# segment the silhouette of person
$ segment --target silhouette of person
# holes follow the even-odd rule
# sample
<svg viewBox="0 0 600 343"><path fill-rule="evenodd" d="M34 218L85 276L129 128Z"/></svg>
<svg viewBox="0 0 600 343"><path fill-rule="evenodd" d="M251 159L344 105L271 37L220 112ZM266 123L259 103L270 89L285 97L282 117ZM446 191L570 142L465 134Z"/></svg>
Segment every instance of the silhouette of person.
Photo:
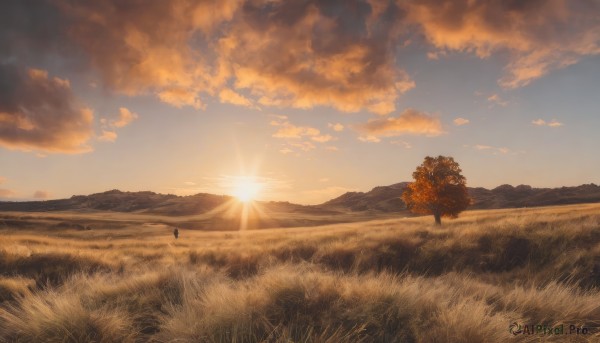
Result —
<svg viewBox="0 0 600 343"><path fill-rule="evenodd" d="M178 229L176 227L173 232L175 238L178 239L179 233Z"/></svg>

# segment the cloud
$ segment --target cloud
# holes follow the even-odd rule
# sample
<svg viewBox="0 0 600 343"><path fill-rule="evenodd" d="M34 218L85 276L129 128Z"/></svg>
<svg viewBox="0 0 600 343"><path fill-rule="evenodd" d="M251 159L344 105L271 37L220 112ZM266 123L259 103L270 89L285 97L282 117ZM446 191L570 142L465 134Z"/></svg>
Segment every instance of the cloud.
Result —
<svg viewBox="0 0 600 343"><path fill-rule="evenodd" d="M117 128L122 128L128 125L139 117L138 114L132 112L126 108L122 106L119 110L119 114L118 119L115 120L110 122L110 126Z"/></svg>
<svg viewBox="0 0 600 343"><path fill-rule="evenodd" d="M326 143L337 139L330 134L321 134L320 130L316 128L307 126L298 126L291 124L286 116L281 116L271 115L274 119L270 121L270 125L279 128L271 137L287 140L285 147L279 150L279 152L285 155L294 152L294 149L300 150L305 152L313 150L317 147L311 142ZM331 150L328 146L324 149Z"/></svg>
<svg viewBox="0 0 600 343"><path fill-rule="evenodd" d="M318 179L318 182L328 182L331 180L328 178L322 178Z"/></svg>
<svg viewBox="0 0 600 343"><path fill-rule="evenodd" d="M283 148L279 150L279 152L285 155L286 155L293 152L294 151L288 148Z"/></svg>
<svg viewBox="0 0 600 343"><path fill-rule="evenodd" d="M367 135L365 136L359 136L358 139L363 142L378 143L382 140L381 139L375 136L371 135Z"/></svg>
<svg viewBox="0 0 600 343"><path fill-rule="evenodd" d="M538 126L544 126L555 127L559 127L564 125L563 123L556 121L558 120L553 119L549 122L547 122L544 120L540 118L540 119L533 120L531 123Z"/></svg>
<svg viewBox="0 0 600 343"><path fill-rule="evenodd" d="M170 87L172 88L167 88L158 92L157 95L160 100L175 107L180 108L185 106L189 106L198 109L205 109L205 106L200 99L195 91L191 90L181 87Z"/></svg>
<svg viewBox="0 0 600 343"><path fill-rule="evenodd" d="M221 1L158 1L150 4L117 0L74 2L65 0L28 2L3 1L0 31L10 33L0 37L0 44L11 54L31 61L57 56L71 60L69 64L92 69L106 87L128 95L153 94L162 101L178 107L187 106L203 108L199 95L217 96L222 101L244 106L254 102L266 106L306 108L328 106L344 111L366 110L382 114L393 112L398 97L415 86L408 74L396 65L396 47L402 33L400 29L402 10L393 4L359 1L350 6L342 2L225 0ZM246 90L250 97L238 96L241 90Z"/></svg>
<svg viewBox="0 0 600 343"><path fill-rule="evenodd" d="M404 147L406 149L411 149L412 147L413 146L409 143L405 141L390 141L390 143L396 145L400 145Z"/></svg>
<svg viewBox="0 0 600 343"><path fill-rule="evenodd" d="M105 142L115 142L118 136L115 130L122 128L127 126L135 120L139 118L138 114L130 111L130 110L124 107L119 108L119 113L116 119L110 120L106 118L101 118L100 122L102 129L102 134L97 137L98 140Z"/></svg>
<svg viewBox="0 0 600 343"><path fill-rule="evenodd" d="M10 198L16 195L17 194L13 191L8 189L0 189L0 198Z"/></svg>
<svg viewBox="0 0 600 343"><path fill-rule="evenodd" d="M240 106L248 107L252 107L253 105L252 101L244 96L228 88L225 88L220 91L219 95L220 101L224 103L228 103Z"/></svg>
<svg viewBox="0 0 600 343"><path fill-rule="evenodd" d="M584 56L600 54L600 21L596 20L600 9L600 5L597 1L575 0L491 1L454 0L403 1L409 21L421 27L427 40L442 52L455 51L473 53L482 58L487 58L494 52L509 51L510 60L505 69L506 73L498 82L503 88L515 88L524 86L552 71L576 63Z"/></svg>
<svg viewBox="0 0 600 343"><path fill-rule="evenodd" d="M444 132L442 126L441 121L437 118L427 113L412 109L407 109L397 117L378 118L369 120L367 123L359 125L357 128L359 132L363 133L364 139L358 138L364 141L373 141L367 137L396 136L407 134L415 135L438 136Z"/></svg>
<svg viewBox="0 0 600 343"><path fill-rule="evenodd" d="M5 183L7 179L4 177L0 176L0 184L1 184Z"/></svg>
<svg viewBox="0 0 600 343"><path fill-rule="evenodd" d="M552 122L547 123L547 126L552 127L559 127L564 125L564 124L555 120L550 121Z"/></svg>
<svg viewBox="0 0 600 343"><path fill-rule="evenodd" d="M118 136L116 132L112 131L103 130L101 135L99 137L98 135L98 140L106 142L115 142Z"/></svg>
<svg viewBox="0 0 600 343"><path fill-rule="evenodd" d="M333 152L335 152L339 151L339 148L335 146L327 146L326 145L325 150Z"/></svg>
<svg viewBox="0 0 600 343"><path fill-rule="evenodd" d="M328 127L333 129L334 131L339 132L343 131L344 129L344 125L340 123L336 123L334 124L330 123L329 122Z"/></svg>
<svg viewBox="0 0 600 343"><path fill-rule="evenodd" d="M297 126L290 123L285 116L279 116L279 117L271 121L269 125L278 127L278 129L272 136L276 138L299 139L304 137L308 137L313 141L320 143L325 143L336 139L334 137L328 134L321 134L320 130L316 128L307 126ZM306 147L307 146L305 141L304 143Z"/></svg>
<svg viewBox="0 0 600 343"><path fill-rule="evenodd" d="M94 116L92 110L84 107L76 100L72 92L69 81L55 77L49 77L48 72L40 69L31 69L25 70L15 65L0 63L0 145L6 148L27 151L35 150L50 153L67 153L71 154L92 151L87 143L93 134L92 128Z"/></svg>
<svg viewBox="0 0 600 343"><path fill-rule="evenodd" d="M486 151L494 155L500 155L498 154L505 155L509 154L512 155L516 155L525 153L525 151L513 151L508 148L504 147L496 147L488 145L478 144L471 147L476 150L481 151ZM464 145L464 147L470 147L469 145Z"/></svg>
<svg viewBox="0 0 600 343"><path fill-rule="evenodd" d="M398 98L417 85L403 67L403 49L423 36L429 58L441 58L452 52L471 53L484 59L498 52L508 57L504 75L498 82L505 88L520 87L554 70L576 63L583 57L600 54L600 24L597 19L600 3L587 0L510 1L444 0L402 1L358 0L350 2L313 0L301 1L235 0L211 1L155 1L150 3L128 0L83 1L53 0L27 1L7 0L0 4L0 61L18 60L25 65L42 65L49 60L91 74L98 85L126 95L150 95L176 107L206 108L202 98L217 97L220 101L242 106L257 105L279 107L310 108L326 106L347 112L366 110L380 115L395 112Z"/></svg>
<svg viewBox="0 0 600 343"><path fill-rule="evenodd" d="M47 199L50 197L50 193L46 191L44 191L38 190L34 192L33 197L35 199Z"/></svg>
<svg viewBox="0 0 600 343"><path fill-rule="evenodd" d="M490 107L494 107L492 106L497 105L504 107L505 107L509 104L508 101L503 100L498 94L493 94L487 98L488 102L492 103L491 104Z"/></svg>
<svg viewBox="0 0 600 343"><path fill-rule="evenodd" d="M470 121L467 119L459 117L454 119L453 122L456 126L460 126L468 124Z"/></svg>
<svg viewBox="0 0 600 343"><path fill-rule="evenodd" d="M326 134L327 135L323 135L315 136L311 137L311 140L321 143L329 142L330 141L334 140L334 137L330 135Z"/></svg>
<svg viewBox="0 0 600 343"><path fill-rule="evenodd" d="M318 1L295 2L294 1L270 2L268 7L258 2L247 2L227 35L227 45L222 51L222 57L227 52L227 58L237 62L231 69L235 87L239 89L246 89L257 98L259 103L266 106L309 108L317 106L330 106L342 111L355 112L364 109L380 114L391 113L395 108L395 102L399 96L416 86L407 73L395 66L395 53L396 24L395 20L381 20L386 14L394 16L397 10L390 4L387 13L381 12L373 25L378 27L372 31L366 22L372 14L369 4L360 1L353 6L347 6L343 3L330 3Z"/></svg>
<svg viewBox="0 0 600 343"><path fill-rule="evenodd" d="M315 149L316 147L315 145L308 141L304 141L302 142L292 142L288 143L291 147L295 147L303 151L309 151Z"/></svg>
<svg viewBox="0 0 600 343"><path fill-rule="evenodd" d="M278 138L300 138L304 136L317 136L321 133L318 129L311 127L300 126L296 126L287 122L279 124L279 128L276 133L273 134L273 137Z"/></svg>

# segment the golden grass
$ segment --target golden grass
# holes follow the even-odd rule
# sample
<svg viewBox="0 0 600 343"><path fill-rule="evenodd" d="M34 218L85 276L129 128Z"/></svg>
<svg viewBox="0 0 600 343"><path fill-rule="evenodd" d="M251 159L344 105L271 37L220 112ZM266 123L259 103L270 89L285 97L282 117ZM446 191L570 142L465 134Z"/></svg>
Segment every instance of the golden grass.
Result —
<svg viewBox="0 0 600 343"><path fill-rule="evenodd" d="M583 205L491 211L471 211L437 228L429 217L389 219L315 227L218 232L180 230L180 238L175 240L168 225L131 224L87 230L27 226L5 229L0 238L0 342L429 342L539 342L598 342L600 338L600 246L600 205ZM508 328L511 323L554 325L563 324L590 328L588 335L543 336L537 335L510 335Z"/></svg>

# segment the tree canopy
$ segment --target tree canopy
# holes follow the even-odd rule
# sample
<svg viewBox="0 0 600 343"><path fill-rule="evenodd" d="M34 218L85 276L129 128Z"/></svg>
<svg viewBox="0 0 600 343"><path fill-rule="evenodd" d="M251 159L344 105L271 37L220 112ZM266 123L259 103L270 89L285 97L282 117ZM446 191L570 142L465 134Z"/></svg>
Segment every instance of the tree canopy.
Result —
<svg viewBox="0 0 600 343"><path fill-rule="evenodd" d="M466 179L461 173L462 171L458 163L451 157L442 156L434 157L427 156L422 164L418 166L413 174L414 182L410 183L402 195L402 199L411 212L421 214L433 214L436 224L441 224L441 217L446 217L455 218L470 205L471 201L466 188Z"/></svg>

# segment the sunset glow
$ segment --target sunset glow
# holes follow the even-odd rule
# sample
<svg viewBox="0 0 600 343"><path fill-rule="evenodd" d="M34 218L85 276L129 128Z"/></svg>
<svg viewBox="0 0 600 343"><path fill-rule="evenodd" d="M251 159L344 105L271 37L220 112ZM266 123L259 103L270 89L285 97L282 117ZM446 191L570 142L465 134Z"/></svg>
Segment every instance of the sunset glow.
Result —
<svg viewBox="0 0 600 343"><path fill-rule="evenodd" d="M233 195L239 200L243 202L247 202L255 200L261 191L262 185L252 178L250 177L241 177L235 182Z"/></svg>

